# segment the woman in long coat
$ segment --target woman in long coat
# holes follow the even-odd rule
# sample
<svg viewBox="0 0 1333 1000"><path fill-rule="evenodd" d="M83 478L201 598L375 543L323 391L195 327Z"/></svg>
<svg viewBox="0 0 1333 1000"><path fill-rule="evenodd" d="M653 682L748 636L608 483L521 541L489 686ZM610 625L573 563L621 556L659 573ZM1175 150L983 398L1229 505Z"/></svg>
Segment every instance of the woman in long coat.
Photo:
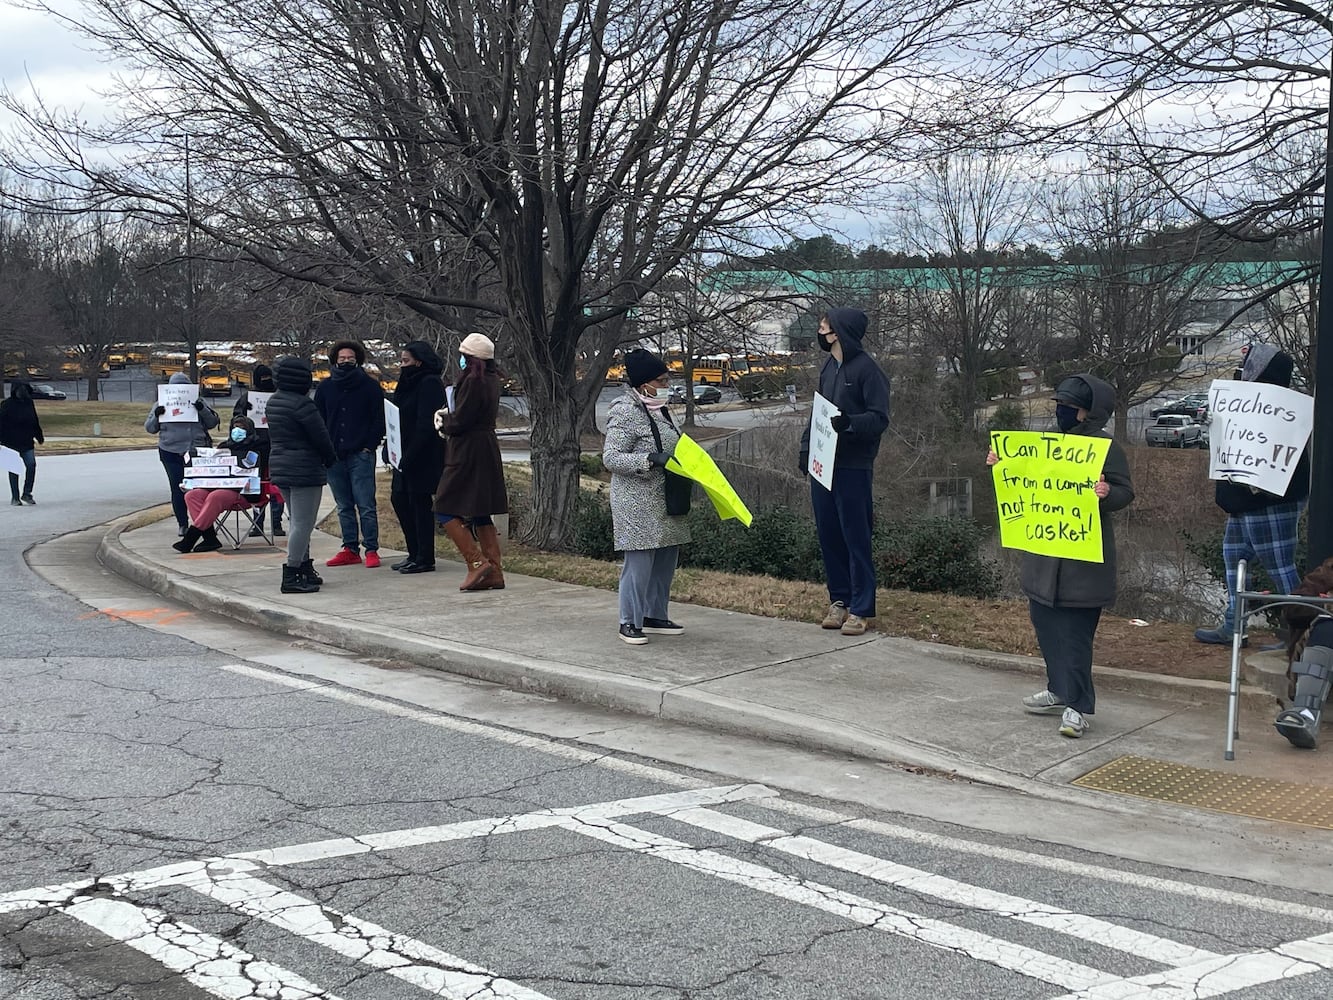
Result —
<svg viewBox="0 0 1333 1000"><path fill-rule="evenodd" d="M401 369L393 400L399 411L402 457L392 477L390 499L404 535L408 558L390 567L406 575L435 571L434 527L432 509L433 496L444 465L444 446L433 426L434 413L445 404L445 391L442 379L443 363L432 346L424 341L413 341L403 347L400 354Z"/></svg>
<svg viewBox="0 0 1333 1000"><path fill-rule="evenodd" d="M610 497L615 548L624 554L619 589L620 639L634 645L647 643L646 634L678 635L684 628L668 618L669 592L678 557L678 547L690 541L687 517L667 515L664 468L680 437L665 407L669 377L665 363L645 350L634 350L625 357L628 390L610 406L602 463L612 474Z"/></svg>
<svg viewBox="0 0 1333 1000"><path fill-rule="evenodd" d="M435 427L446 442L445 464L435 497L434 512L445 516L445 530L463 557L469 569L459 589L465 592L504 588L499 537L491 515L509 512L496 426L501 388L494 358L494 344L489 338L475 332L465 337L460 346L462 373L454 388L453 405L435 414Z"/></svg>
<svg viewBox="0 0 1333 1000"><path fill-rule="evenodd" d="M34 505L33 490L36 470L35 445L45 441L33 400L31 388L27 382L20 381L13 384L10 397L0 404L0 444L19 453L25 468L24 479L21 493L18 475L10 471L9 478L13 506Z"/></svg>

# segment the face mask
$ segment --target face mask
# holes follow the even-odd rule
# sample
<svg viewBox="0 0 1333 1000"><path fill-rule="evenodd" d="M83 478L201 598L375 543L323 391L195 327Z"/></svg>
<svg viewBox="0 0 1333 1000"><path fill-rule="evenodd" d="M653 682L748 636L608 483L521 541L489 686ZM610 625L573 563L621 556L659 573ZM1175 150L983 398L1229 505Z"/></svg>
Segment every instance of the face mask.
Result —
<svg viewBox="0 0 1333 1000"><path fill-rule="evenodd" d="M345 372L350 371L356 367L356 363L353 361L344 361L337 364L338 369Z"/></svg>
<svg viewBox="0 0 1333 1000"><path fill-rule="evenodd" d="M239 427L231 429L230 436L232 441L238 443L244 442L249 433L244 428Z"/></svg>
<svg viewBox="0 0 1333 1000"><path fill-rule="evenodd" d="M825 334L821 332L817 334L817 341L820 349L825 352L831 352L832 343L827 339Z"/></svg>
<svg viewBox="0 0 1333 1000"><path fill-rule="evenodd" d="M1068 433L1078 426L1081 422L1078 416L1078 408L1064 404L1056 403L1056 420L1058 428L1063 432Z"/></svg>
<svg viewBox="0 0 1333 1000"><path fill-rule="evenodd" d="M461 371L467 367L467 356L460 354L458 360L458 366Z"/></svg>

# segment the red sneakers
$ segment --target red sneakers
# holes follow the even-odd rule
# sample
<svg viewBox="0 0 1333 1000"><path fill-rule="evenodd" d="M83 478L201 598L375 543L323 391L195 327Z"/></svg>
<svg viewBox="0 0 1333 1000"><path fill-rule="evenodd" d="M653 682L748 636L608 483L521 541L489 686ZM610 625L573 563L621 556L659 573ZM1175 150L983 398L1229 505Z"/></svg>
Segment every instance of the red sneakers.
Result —
<svg viewBox="0 0 1333 1000"><path fill-rule="evenodd" d="M343 548L333 557L326 562L327 567L335 567L360 564L362 561L361 556L356 552L347 548Z"/></svg>
<svg viewBox="0 0 1333 1000"><path fill-rule="evenodd" d="M381 564L377 551L370 550L366 552L364 559L364 565L368 568L378 568Z"/></svg>

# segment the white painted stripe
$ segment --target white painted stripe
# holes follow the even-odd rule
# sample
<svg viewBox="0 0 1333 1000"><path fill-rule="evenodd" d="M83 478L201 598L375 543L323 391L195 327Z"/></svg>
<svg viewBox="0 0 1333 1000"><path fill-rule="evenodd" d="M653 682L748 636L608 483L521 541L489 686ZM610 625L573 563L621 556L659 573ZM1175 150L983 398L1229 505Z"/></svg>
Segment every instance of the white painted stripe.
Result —
<svg viewBox="0 0 1333 1000"><path fill-rule="evenodd" d="M488 970L425 943L327 907L251 876L228 875L215 879L203 876L184 885L237 911L266 922L334 952L384 972L417 987L450 1000L551 1000L545 995L499 977Z"/></svg>
<svg viewBox="0 0 1333 1000"><path fill-rule="evenodd" d="M1082 879L1090 879L1214 903L1333 925L1333 910L1148 875L952 837L870 819L862 819L804 803L778 798L765 802L765 808L828 825L844 824L867 832L945 850L1039 868ZM390 699L348 690L329 682L317 682L282 672L280 668L256 668L242 663L223 666L223 670L429 725L612 770L675 787L698 788L702 781L669 770L622 759L607 752L594 752L564 743L408 706Z"/></svg>
<svg viewBox="0 0 1333 1000"><path fill-rule="evenodd" d="M1092 968L978 932L887 906L870 899L706 850L619 823L609 822L604 824L570 823L567 828L584 836L665 861L786 900L827 912L846 920L955 953L1070 990L1082 990L1117 981L1116 977Z"/></svg>
<svg viewBox="0 0 1333 1000"><path fill-rule="evenodd" d="M164 913L112 898L82 899L62 908L64 912L117 941L121 941L182 976L197 987L225 1000L338 1000L334 995L295 973L263 960L188 925L170 920Z"/></svg>
<svg viewBox="0 0 1333 1000"><path fill-rule="evenodd" d="M762 846L858 875L911 892L1020 921L1166 965L1189 965L1218 957L1216 953L1039 902L975 886L901 864L770 827L701 807L672 813L671 819L743 841Z"/></svg>
<svg viewBox="0 0 1333 1000"><path fill-rule="evenodd" d="M1191 966L1178 968L1155 974L1125 979L1074 992L1057 1000L1202 1000L1318 972L1333 970L1333 933L1287 943L1266 951L1222 956Z"/></svg>

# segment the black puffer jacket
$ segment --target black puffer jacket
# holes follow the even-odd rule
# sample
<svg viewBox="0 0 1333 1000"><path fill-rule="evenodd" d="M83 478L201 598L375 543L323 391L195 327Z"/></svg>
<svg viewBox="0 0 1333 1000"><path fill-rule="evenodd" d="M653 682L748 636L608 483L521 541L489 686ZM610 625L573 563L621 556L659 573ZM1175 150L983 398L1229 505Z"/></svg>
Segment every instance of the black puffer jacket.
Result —
<svg viewBox="0 0 1333 1000"><path fill-rule="evenodd" d="M1126 454L1118 443L1112 439L1102 472L1110 488L1108 495L1099 501L1103 542L1103 563L1097 563L1024 553L1020 574L1021 589L1030 600L1046 606L1082 608L1105 607L1114 603L1116 592L1116 548L1112 521L1107 515L1128 506L1135 497ZM1079 375L1092 391L1093 406L1089 409L1087 418L1069 433L1109 438L1102 428L1113 414L1115 402L1114 390L1108 383L1089 375Z"/></svg>
<svg viewBox="0 0 1333 1000"><path fill-rule="evenodd" d="M30 389L26 383L17 383L13 387L11 397L0 404L0 444L21 453L33 449L36 443L44 443L44 438Z"/></svg>
<svg viewBox="0 0 1333 1000"><path fill-rule="evenodd" d="M293 357L283 357L274 364L274 380L277 388L268 405L267 414L271 442L270 479L281 488L322 486L327 483L326 469L334 463L336 458L326 425L308 394L312 383L312 370L309 362Z"/></svg>

